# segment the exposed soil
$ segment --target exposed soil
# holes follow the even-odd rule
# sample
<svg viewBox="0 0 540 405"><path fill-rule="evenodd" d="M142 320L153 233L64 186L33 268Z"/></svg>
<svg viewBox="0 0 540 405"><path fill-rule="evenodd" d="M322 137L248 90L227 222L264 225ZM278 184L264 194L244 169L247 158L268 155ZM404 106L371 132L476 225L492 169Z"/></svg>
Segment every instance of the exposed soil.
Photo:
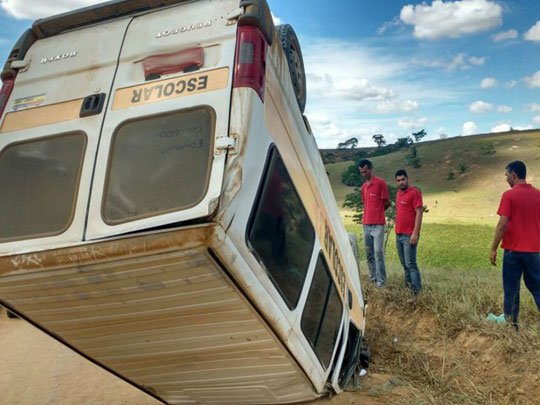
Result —
<svg viewBox="0 0 540 405"><path fill-rule="evenodd" d="M479 326L449 328L435 316L427 314L421 310L421 303L395 303L390 292L369 292L369 334L373 356L372 366L366 376L358 378L359 389L354 392L346 392L333 398L320 400L318 404L342 405L349 404L421 403L537 403L540 396L540 341L525 332L516 333L510 327L486 323ZM102 404L106 403L125 404L158 404L159 402L79 356L22 320L8 319L3 309L0 315L0 370L1 404Z"/></svg>

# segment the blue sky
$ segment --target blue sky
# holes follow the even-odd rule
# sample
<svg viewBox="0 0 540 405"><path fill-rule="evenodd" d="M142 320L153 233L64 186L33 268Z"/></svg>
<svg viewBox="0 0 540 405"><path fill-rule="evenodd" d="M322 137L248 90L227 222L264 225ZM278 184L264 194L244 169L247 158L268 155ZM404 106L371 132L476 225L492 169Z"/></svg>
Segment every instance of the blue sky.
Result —
<svg viewBox="0 0 540 405"><path fill-rule="evenodd" d="M382 132L389 143L422 129L427 131L429 139L437 139L443 134L450 136L503 131L510 128L521 129L540 128L540 0L484 0L424 1L381 0L375 1L353 0L268 0L276 21L291 24L298 34L303 51L308 81L308 100L306 112L321 147L335 147L340 141L356 136L362 146L373 145L371 135ZM36 18L99 2L88 0L0 0L0 51L5 59L18 36Z"/></svg>

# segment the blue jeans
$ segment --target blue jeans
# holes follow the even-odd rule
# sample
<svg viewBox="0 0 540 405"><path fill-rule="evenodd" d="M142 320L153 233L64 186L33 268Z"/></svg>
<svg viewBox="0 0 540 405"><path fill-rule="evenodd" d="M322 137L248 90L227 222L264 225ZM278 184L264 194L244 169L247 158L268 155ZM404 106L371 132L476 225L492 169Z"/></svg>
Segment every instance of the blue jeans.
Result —
<svg viewBox="0 0 540 405"><path fill-rule="evenodd" d="M400 261L404 270L405 283L412 290L414 294L418 294L422 288L421 277L416 261L417 244L412 246L410 243L411 234L396 234L396 246L399 258Z"/></svg>
<svg viewBox="0 0 540 405"><path fill-rule="evenodd" d="M504 300L504 314L509 317L514 325L517 325L520 301L520 286L522 273L526 287L531 293L540 312L540 253L534 253L518 252L505 250L503 260L503 278Z"/></svg>
<svg viewBox="0 0 540 405"><path fill-rule="evenodd" d="M367 261L370 277L370 281L380 287L386 286L386 273L384 255L384 225L363 225L363 236Z"/></svg>

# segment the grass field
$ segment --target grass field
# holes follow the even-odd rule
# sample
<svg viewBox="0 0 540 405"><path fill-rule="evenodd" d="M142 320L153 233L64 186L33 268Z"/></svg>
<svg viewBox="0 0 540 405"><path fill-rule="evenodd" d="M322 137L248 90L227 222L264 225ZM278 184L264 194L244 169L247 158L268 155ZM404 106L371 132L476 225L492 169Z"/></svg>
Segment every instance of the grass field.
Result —
<svg viewBox="0 0 540 405"><path fill-rule="evenodd" d="M460 137L435 142L421 143L417 147L422 166L418 169L408 169L410 181L422 190L424 200L430 211L425 214L418 254L418 259L427 295L434 297L432 310L455 314L450 319L484 319L489 312L502 313L502 278L501 274L502 250L499 254L497 268L489 264L489 252L497 219L496 212L501 194L508 189L504 175L506 164L513 160L524 160L528 167L528 182L540 187L540 132L521 133L484 136ZM403 159L405 152L400 152L373 158L376 174L388 181L392 181L395 170L404 167ZM354 189L341 184L341 174L352 162L343 162L326 166L339 207L341 207L346 194ZM386 255L389 271L389 284L400 288L403 278L402 270L397 257L393 233L387 247ZM522 286L520 322L531 324L538 324L538 310L528 291ZM341 209L347 229L357 234L361 245L362 227L353 223L348 210ZM494 145L495 154L489 155L482 154L483 145ZM467 168L466 172L459 175L458 166L462 162ZM450 170L455 172L455 180L446 180ZM361 271L368 272L364 263Z"/></svg>
<svg viewBox="0 0 540 405"><path fill-rule="evenodd" d="M353 223L350 211L341 208L347 231L356 233L359 241L360 267L363 292L368 304L367 335L373 351L372 373L384 383L367 391L379 403L469 403L474 404L497 403L537 403L540 396L540 317L535 303L523 283L521 292L520 329L518 334L508 325L499 325L485 320L489 313L501 314L503 310L502 269L502 249L499 254L497 267L493 267L489 261L490 248L497 219L496 212L501 194L508 189L504 174L506 164L513 160L524 160L528 167L528 181L538 188L540 184L540 131L523 133L457 138L417 145L421 168L408 170L411 183L421 189L429 211L425 214L418 251L418 261L424 288L419 298L411 302L411 296L403 281L403 271L397 257L393 231L388 242L386 253L387 269L387 288L380 290L370 285L363 249L361 225ZM404 151L373 158L376 174L391 183L395 170L404 167ZM341 184L341 174L352 162L326 165L337 202L340 208L346 195L354 189ZM482 154L483 145L493 144L496 154ZM464 164L468 170L460 174L458 164ZM455 172L453 180L447 180L449 171Z"/></svg>

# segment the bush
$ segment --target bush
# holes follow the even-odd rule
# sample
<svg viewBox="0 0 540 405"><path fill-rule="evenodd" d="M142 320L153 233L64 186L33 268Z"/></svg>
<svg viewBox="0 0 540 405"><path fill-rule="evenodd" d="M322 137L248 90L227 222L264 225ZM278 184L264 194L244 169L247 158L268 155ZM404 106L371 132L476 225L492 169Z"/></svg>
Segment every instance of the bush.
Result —
<svg viewBox="0 0 540 405"><path fill-rule="evenodd" d="M455 178L455 173L452 171L450 171L447 176L447 180L454 180Z"/></svg>
<svg viewBox="0 0 540 405"><path fill-rule="evenodd" d="M485 155L492 155L496 153L493 143L488 143L490 144L483 144L480 148L480 154Z"/></svg>
<svg viewBox="0 0 540 405"><path fill-rule="evenodd" d="M464 163L459 163L458 166L458 170L460 174L461 174L465 173L468 169L467 165Z"/></svg>
<svg viewBox="0 0 540 405"><path fill-rule="evenodd" d="M417 154L417 148L413 146L410 150L405 156L405 161L406 165L415 168L419 168L421 167L420 160Z"/></svg>

